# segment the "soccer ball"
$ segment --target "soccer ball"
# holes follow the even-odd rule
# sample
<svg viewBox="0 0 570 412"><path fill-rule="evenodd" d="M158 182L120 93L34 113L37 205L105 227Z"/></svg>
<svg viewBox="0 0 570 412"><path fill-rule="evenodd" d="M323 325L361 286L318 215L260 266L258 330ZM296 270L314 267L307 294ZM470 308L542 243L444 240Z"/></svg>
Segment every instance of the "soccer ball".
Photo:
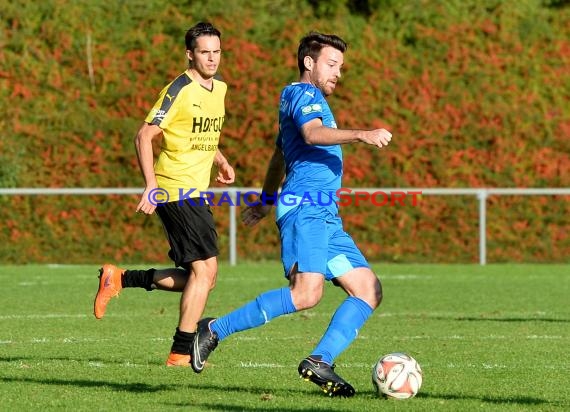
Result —
<svg viewBox="0 0 570 412"><path fill-rule="evenodd" d="M403 353L390 353L380 358L375 365L372 371L372 382L380 396L385 396L390 398L403 399L411 398L417 394L422 384L422 371L420 366L414 358L407 354Z"/></svg>

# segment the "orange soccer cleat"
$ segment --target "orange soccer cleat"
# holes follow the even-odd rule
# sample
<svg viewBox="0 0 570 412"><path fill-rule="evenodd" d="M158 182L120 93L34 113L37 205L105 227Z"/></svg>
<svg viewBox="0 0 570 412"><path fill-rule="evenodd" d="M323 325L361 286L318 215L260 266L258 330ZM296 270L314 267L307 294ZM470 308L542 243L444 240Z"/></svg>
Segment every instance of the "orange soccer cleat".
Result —
<svg viewBox="0 0 570 412"><path fill-rule="evenodd" d="M177 366L182 367L189 367L190 365L190 359L191 359L189 354L180 354L172 352L170 352L169 356L166 362L166 366L173 367Z"/></svg>
<svg viewBox="0 0 570 412"><path fill-rule="evenodd" d="M117 267L111 264L105 264L99 271L99 280L100 278L99 287L94 302L94 314L97 319L100 319L104 316L107 304L112 297L118 296L122 288L122 284L121 280L124 270Z"/></svg>

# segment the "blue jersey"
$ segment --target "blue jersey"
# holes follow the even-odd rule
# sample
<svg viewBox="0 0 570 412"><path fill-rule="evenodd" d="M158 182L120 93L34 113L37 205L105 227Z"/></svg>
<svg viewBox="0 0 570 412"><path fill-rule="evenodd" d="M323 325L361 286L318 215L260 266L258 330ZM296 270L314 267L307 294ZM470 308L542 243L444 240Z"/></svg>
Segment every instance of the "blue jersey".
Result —
<svg viewBox="0 0 570 412"><path fill-rule="evenodd" d="M279 116L279 132L276 144L283 152L286 169L286 177L282 189L282 196L291 195L297 202L284 199L278 203L278 218L294 206L298 206L298 202L311 203L325 207L335 214L338 210L336 191L341 188L341 182L343 167L341 145L326 146L310 145L305 142L301 132L301 127L307 122L319 117L325 127L336 128L336 122L327 101L319 89L308 83L292 83L284 88L281 94Z"/></svg>

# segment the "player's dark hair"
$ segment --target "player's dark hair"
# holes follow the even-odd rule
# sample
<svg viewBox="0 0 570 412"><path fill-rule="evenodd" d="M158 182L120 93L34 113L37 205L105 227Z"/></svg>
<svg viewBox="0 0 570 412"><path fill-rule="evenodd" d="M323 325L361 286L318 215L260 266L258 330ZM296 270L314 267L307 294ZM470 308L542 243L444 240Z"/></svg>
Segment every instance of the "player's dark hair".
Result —
<svg viewBox="0 0 570 412"><path fill-rule="evenodd" d="M211 23L203 22L199 22L194 26L189 29L186 33L185 38L186 49L192 51L195 49L198 37L203 36L216 36L221 39L221 34L219 30L214 27Z"/></svg>
<svg viewBox="0 0 570 412"><path fill-rule="evenodd" d="M348 47L347 43L342 39L336 35L324 34L316 32L311 32L302 38L299 45L297 59L298 57L298 66L301 76L305 70L304 59L306 56L310 56L313 60L317 60L323 47L330 46L344 53Z"/></svg>

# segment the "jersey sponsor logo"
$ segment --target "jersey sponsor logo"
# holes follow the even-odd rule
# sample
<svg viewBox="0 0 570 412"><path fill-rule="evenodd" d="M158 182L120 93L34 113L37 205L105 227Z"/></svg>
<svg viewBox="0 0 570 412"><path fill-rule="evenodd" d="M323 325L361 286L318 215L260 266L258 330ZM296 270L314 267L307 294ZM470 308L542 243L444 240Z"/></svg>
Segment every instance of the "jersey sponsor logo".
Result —
<svg viewBox="0 0 570 412"><path fill-rule="evenodd" d="M170 102L172 102L172 101L175 97L176 96L171 96L171 95L167 93L165 96L165 97L169 99Z"/></svg>
<svg viewBox="0 0 570 412"><path fill-rule="evenodd" d="M220 132L225 119L224 115L220 117L213 118L203 117L195 117L193 120L192 133L199 133L216 132Z"/></svg>
<svg viewBox="0 0 570 412"><path fill-rule="evenodd" d="M165 115L166 115L166 111L164 110L156 110L153 116L153 119L160 119L160 120L164 119Z"/></svg>
<svg viewBox="0 0 570 412"><path fill-rule="evenodd" d="M195 143L191 145L191 150L202 151L217 151L218 147L218 145L216 144L209 144L199 143Z"/></svg>
<svg viewBox="0 0 570 412"><path fill-rule="evenodd" d="M311 113L320 112L322 112L322 106L319 104L311 104L301 108L302 113L303 115L307 115Z"/></svg>
<svg viewBox="0 0 570 412"><path fill-rule="evenodd" d="M305 91L305 94L311 97L312 98L314 98L314 92Z"/></svg>

